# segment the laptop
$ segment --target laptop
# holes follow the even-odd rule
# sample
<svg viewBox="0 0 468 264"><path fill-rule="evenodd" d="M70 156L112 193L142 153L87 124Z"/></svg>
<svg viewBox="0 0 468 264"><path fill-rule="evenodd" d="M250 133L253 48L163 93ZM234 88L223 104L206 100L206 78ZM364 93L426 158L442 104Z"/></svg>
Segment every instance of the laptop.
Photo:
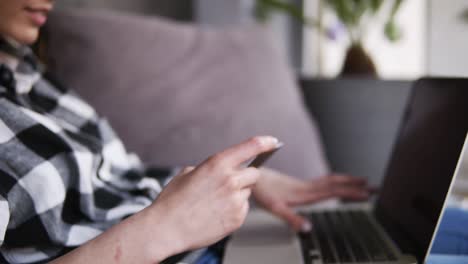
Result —
<svg viewBox="0 0 468 264"><path fill-rule="evenodd" d="M309 264L350 263L423 263L428 251L447 196L468 130L468 79L429 78L417 81L412 88L412 92L400 127L399 132L380 192L374 206L364 205L345 205L333 210L313 210L301 213L312 221L314 228L309 234L299 234L304 263Z"/></svg>

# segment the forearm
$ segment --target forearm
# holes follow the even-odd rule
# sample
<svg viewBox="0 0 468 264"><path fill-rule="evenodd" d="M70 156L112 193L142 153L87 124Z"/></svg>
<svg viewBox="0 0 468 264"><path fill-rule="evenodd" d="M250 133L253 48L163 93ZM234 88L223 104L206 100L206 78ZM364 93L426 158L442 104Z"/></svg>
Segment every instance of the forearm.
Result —
<svg viewBox="0 0 468 264"><path fill-rule="evenodd" d="M56 264L61 263L154 263L158 263L170 256L178 253L176 245L178 241L171 240L170 233L171 228L162 223L161 214L157 214L154 209L147 208L141 212L131 217L116 225L99 236L69 253L52 262Z"/></svg>

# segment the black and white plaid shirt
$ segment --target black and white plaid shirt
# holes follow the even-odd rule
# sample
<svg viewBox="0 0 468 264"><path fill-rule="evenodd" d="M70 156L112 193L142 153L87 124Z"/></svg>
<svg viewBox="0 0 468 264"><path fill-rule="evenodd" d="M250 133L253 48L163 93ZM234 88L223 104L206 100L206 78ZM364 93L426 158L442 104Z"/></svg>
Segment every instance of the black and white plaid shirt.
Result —
<svg viewBox="0 0 468 264"><path fill-rule="evenodd" d="M161 188L176 171L176 169L153 169L150 174L142 166L136 156L128 154L123 145L105 120L98 117L93 109L71 92L64 89L49 77L41 73L40 67L29 49L17 46L0 38L0 263L27 263L46 262L69 251L95 237L124 218L137 212L148 206L160 192Z"/></svg>

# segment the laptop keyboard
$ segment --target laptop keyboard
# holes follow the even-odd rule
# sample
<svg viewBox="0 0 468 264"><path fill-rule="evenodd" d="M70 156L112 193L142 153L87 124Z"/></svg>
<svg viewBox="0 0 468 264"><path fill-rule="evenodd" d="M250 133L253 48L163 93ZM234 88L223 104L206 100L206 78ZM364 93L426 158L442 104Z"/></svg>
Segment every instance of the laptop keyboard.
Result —
<svg viewBox="0 0 468 264"><path fill-rule="evenodd" d="M317 259L322 259L324 264L332 263L375 262L395 261L396 257L381 237L369 218L370 217L365 211L336 211L316 212L306 215L313 222L313 229L311 233L303 234L299 234L306 264L313 264Z"/></svg>

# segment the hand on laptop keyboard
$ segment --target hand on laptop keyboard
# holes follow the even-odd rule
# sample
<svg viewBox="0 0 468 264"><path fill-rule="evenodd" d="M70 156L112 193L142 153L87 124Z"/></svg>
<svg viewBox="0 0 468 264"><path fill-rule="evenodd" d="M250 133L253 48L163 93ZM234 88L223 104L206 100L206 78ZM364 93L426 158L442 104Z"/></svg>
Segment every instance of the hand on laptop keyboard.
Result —
<svg viewBox="0 0 468 264"><path fill-rule="evenodd" d="M359 201L368 199L374 189L369 187L365 179L360 178L347 175L335 174L307 181L298 179L267 168L262 168L262 177L257 183L253 190L253 196L260 205L275 215L281 218L287 222L297 231L310 231L312 224L305 218L296 213L293 208L297 206L311 204L331 198L339 198Z"/></svg>

